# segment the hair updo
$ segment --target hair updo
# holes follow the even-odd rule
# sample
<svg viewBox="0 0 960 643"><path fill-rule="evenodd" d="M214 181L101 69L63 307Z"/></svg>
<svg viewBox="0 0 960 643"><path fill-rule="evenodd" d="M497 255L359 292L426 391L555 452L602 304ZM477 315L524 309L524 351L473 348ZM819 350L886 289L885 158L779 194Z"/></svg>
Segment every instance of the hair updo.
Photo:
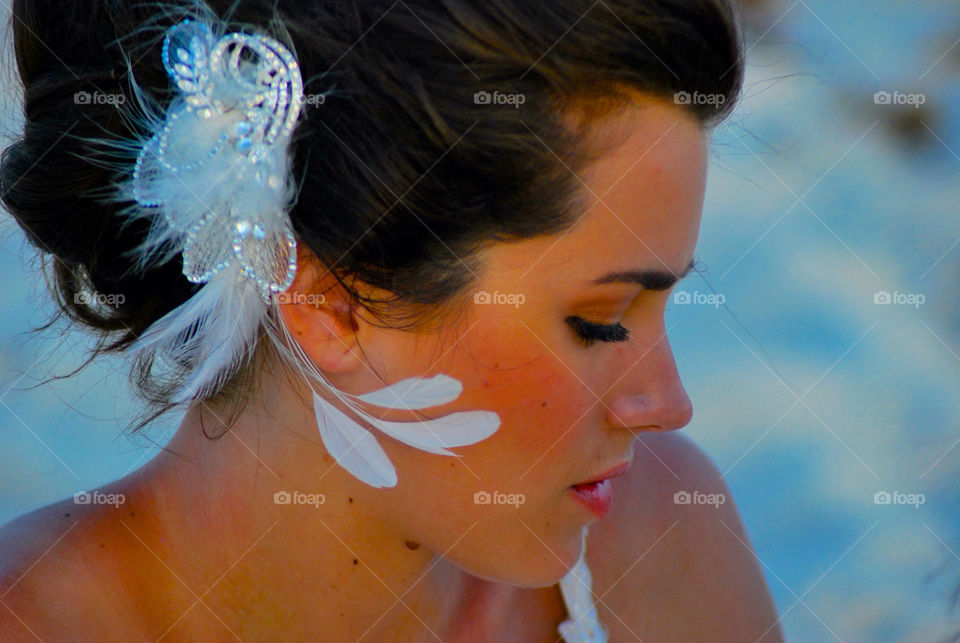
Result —
<svg viewBox="0 0 960 643"><path fill-rule="evenodd" d="M574 131L561 115L581 105L590 116L628 104L631 90L674 102L676 92L723 97L712 101L678 101L707 130L726 117L737 102L743 79L742 40L732 0L421 0L310 0L207 0L208 7L231 24L267 32L288 45L301 64L305 95L325 94L322 104L307 104L293 133L293 171L300 193L290 215L295 233L358 303L395 327L411 327L464 298L470 289L476 251L490 242L527 239L568 229L582 213L575 172L587 158L581 130ZM119 0L13 0L12 29L17 67L24 90L24 132L0 158L0 197L37 251L60 315L96 331L99 340L87 363L101 353L121 352L155 321L190 297L199 288L182 275L180 257L141 274L125 253L142 241L147 230L142 221L123 226L117 214L123 205L102 198L118 177L109 149L97 149L90 141L137 136L131 80L160 107L174 96L159 54L165 30L189 14L191 2L139 2ZM177 381L157 376L148 357L132 365L131 380L151 409L135 430L171 408L167 401ZM228 396L253 383L257 359L222 392ZM372 301L350 286L354 279L391 294L390 301ZM494 94L523 96L523 104L486 100Z"/></svg>

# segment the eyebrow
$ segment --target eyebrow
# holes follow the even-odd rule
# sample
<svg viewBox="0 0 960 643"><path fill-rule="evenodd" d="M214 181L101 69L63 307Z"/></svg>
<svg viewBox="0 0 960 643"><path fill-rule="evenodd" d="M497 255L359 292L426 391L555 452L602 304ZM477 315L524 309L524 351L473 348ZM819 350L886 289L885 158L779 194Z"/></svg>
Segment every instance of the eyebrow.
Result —
<svg viewBox="0 0 960 643"><path fill-rule="evenodd" d="M667 290L695 269L695 257L678 276L666 271L654 270L643 270L612 272L592 281L598 285L616 283L629 283L642 285L642 289L658 291Z"/></svg>

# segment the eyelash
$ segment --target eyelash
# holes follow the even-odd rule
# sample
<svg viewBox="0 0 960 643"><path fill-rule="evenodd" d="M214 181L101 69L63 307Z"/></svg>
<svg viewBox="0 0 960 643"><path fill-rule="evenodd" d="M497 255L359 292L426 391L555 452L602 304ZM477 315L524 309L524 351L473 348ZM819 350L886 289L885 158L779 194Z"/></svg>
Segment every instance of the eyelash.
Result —
<svg viewBox="0 0 960 643"><path fill-rule="evenodd" d="M576 316L568 316L565 321L574 331L583 345L589 347L596 341L611 342L621 342L626 341L629 337L629 330L619 323L611 324L598 324L590 322Z"/></svg>

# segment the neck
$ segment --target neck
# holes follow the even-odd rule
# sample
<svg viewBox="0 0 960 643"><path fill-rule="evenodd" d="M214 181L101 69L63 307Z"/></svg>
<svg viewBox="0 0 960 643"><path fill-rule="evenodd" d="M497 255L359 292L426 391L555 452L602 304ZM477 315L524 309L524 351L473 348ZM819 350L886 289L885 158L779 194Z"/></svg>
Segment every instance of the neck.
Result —
<svg viewBox="0 0 960 643"><path fill-rule="evenodd" d="M167 566L210 609L205 614L212 621L220 620L240 637L255 636L266 625L272 638L311 638L329 640L407 640L461 638L453 632L496 631L505 625L506 613L519 588L475 578L447 561L442 555L412 541L383 518L374 499L377 492L338 468L322 447L311 417L291 410L299 406L280 403L264 414L246 412L220 439L210 440L202 433L220 435L219 410L201 405L192 407L166 449L132 477L132 496L143 509L132 529L159 554ZM273 501L276 491L318 493L318 470L322 473L323 504L278 504Z"/></svg>

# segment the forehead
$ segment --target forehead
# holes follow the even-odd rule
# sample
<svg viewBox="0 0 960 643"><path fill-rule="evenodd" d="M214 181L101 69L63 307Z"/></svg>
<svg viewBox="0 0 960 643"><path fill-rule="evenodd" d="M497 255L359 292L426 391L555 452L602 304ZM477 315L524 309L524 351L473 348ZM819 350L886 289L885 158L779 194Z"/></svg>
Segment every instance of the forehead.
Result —
<svg viewBox="0 0 960 643"><path fill-rule="evenodd" d="M500 244L491 250L489 269L503 277L530 282L557 281L568 287L584 285L609 270L646 269L682 272L693 255L698 235L706 178L707 156L707 136L692 117L679 107L659 102L648 102L600 120L592 125L591 138L601 145L602 152L576 176L586 206L585 215L570 230L513 244Z"/></svg>

